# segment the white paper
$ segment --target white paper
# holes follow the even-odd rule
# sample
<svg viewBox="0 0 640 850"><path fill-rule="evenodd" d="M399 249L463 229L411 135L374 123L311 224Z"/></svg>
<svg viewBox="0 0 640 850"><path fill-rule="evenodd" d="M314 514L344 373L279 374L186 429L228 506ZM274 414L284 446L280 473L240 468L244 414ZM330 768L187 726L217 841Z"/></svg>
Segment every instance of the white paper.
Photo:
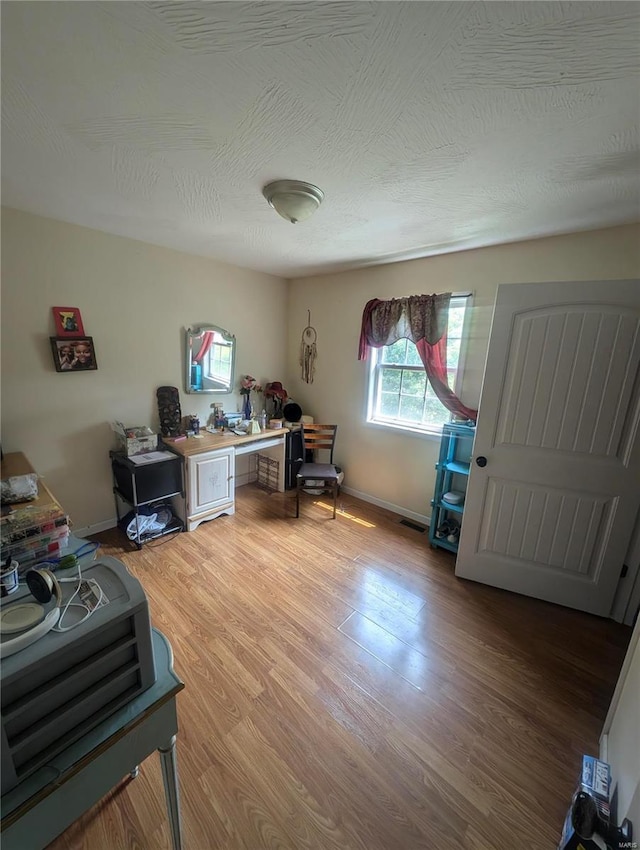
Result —
<svg viewBox="0 0 640 850"><path fill-rule="evenodd" d="M158 451L153 451L138 455L130 456L128 460L137 465L139 465L169 459L174 456L170 452Z"/></svg>

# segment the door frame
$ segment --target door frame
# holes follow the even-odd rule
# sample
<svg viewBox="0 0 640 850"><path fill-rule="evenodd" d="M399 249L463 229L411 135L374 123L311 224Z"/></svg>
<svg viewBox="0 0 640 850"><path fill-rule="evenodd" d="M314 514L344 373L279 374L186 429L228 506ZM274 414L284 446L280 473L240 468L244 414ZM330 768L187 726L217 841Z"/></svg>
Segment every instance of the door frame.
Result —
<svg viewBox="0 0 640 850"><path fill-rule="evenodd" d="M626 576L619 579L610 616L616 621L633 626L634 618L640 609L640 511L634 527L628 551L624 562L628 569Z"/></svg>

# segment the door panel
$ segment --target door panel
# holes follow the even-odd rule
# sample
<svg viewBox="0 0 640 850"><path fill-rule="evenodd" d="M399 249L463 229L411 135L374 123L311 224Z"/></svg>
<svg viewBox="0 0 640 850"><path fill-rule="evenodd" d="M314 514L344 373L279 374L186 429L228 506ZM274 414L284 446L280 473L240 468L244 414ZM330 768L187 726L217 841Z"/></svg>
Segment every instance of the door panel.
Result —
<svg viewBox="0 0 640 850"><path fill-rule="evenodd" d="M619 437L630 409L629 398L640 358L640 338L638 334L638 317L599 312L593 308L568 313L563 306L554 310L516 316L505 391L501 403L497 442L592 454L617 455Z"/></svg>
<svg viewBox="0 0 640 850"><path fill-rule="evenodd" d="M602 535L616 506L616 500L609 499L604 495L585 496L577 492L553 490L549 488L525 486L518 482L489 478L481 525L479 552L517 559L525 564L542 566L552 570L559 569L592 577L597 572L597 563L594 559L596 539Z"/></svg>
<svg viewBox="0 0 640 850"><path fill-rule="evenodd" d="M640 456L638 434L640 415L640 281L556 283L499 286L491 334L473 453L487 457L486 468L472 464L456 568L457 575L600 614L608 615L640 501Z"/></svg>

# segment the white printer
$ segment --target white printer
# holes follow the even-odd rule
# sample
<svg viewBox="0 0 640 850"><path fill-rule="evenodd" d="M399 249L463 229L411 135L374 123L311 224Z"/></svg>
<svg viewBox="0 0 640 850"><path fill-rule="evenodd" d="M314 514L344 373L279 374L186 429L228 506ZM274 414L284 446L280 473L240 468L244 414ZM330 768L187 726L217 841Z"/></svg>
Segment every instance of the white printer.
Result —
<svg viewBox="0 0 640 850"><path fill-rule="evenodd" d="M50 631L31 645L0 661L0 694L2 730L1 747L1 794L5 793L23 779L155 682L156 677L154 664L148 602L140 582L129 573L124 564L112 557L104 556L82 570L82 579L95 579L108 602L95 610L87 620L68 632ZM29 591L23 588L2 602L3 607L28 600ZM71 596L74 584L65 584L65 596Z"/></svg>

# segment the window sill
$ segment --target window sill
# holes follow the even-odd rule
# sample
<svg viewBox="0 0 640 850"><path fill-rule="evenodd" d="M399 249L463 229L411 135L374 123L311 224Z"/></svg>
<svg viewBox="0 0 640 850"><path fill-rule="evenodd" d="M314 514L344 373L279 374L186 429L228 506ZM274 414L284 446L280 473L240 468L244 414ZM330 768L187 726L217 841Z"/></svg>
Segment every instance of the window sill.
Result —
<svg viewBox="0 0 640 850"><path fill-rule="evenodd" d="M366 423L368 426L380 430L390 431L412 437L417 437L440 441L442 436L442 427L435 429L429 431L400 424L386 422L378 420L368 419Z"/></svg>

